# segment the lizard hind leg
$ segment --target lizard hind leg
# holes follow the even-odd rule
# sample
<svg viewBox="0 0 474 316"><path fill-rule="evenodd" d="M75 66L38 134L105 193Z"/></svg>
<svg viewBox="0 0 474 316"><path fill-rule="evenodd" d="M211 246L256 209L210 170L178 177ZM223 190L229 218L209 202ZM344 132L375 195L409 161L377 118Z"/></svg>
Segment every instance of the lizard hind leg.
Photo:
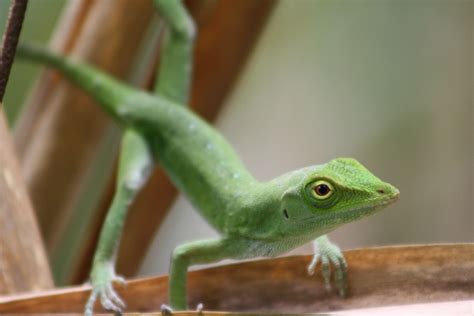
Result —
<svg viewBox="0 0 474 316"><path fill-rule="evenodd" d="M123 279L115 273L115 259L128 208L132 202L136 194L141 188L148 178L153 164L153 158L146 139L138 132L132 129L127 129L124 134L121 149L116 190L112 203L110 207L101 232L98 245L94 257L92 270L90 276L90 280L93 288L89 299L85 307L85 315L92 315L95 302L98 298L104 308L115 312L121 312L125 305L116 292L113 287L113 283L124 283Z"/></svg>

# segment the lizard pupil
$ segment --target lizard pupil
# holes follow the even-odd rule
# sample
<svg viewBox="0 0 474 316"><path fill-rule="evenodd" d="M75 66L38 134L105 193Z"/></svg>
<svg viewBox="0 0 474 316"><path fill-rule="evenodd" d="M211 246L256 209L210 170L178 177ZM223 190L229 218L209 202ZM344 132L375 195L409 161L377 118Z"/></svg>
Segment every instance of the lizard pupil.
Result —
<svg viewBox="0 0 474 316"><path fill-rule="evenodd" d="M316 186L314 190L315 190L316 194L320 196L326 196L331 190L328 185L324 184L320 184Z"/></svg>

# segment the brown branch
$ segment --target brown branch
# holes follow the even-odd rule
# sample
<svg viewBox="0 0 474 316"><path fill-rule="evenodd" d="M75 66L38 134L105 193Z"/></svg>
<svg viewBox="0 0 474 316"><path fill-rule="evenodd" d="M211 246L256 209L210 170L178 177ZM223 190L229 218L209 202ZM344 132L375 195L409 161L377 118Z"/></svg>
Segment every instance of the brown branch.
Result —
<svg viewBox="0 0 474 316"><path fill-rule="evenodd" d="M474 244L437 244L431 245L398 246L375 248L369 248L345 251L345 255L349 265L349 296L342 300L334 290L326 292L320 271L317 275L307 276L306 267L311 260L311 256L298 256L246 262L193 271L189 272L188 291L189 306L195 306L202 301L206 310L233 311L240 312L251 311L258 315L265 313L275 313L293 315L300 313L319 313L354 309L413 304L472 300L474 283L474 262L472 258L474 251ZM55 290L38 293L0 298L0 313L81 313L90 292L90 285ZM127 288L116 288L127 304L126 312L156 312L167 299L167 276L161 276L150 278L127 281ZM392 309L390 315L405 314L401 311L395 314ZM366 313L373 315L382 315L374 311ZM205 312L201 315L223 315ZM176 316L186 314L172 313Z"/></svg>
<svg viewBox="0 0 474 316"><path fill-rule="evenodd" d="M28 0L12 0L8 17L6 30L3 37L0 59L0 105L3 100L4 95L14 58L19 38L21 31L25 13L26 11Z"/></svg>

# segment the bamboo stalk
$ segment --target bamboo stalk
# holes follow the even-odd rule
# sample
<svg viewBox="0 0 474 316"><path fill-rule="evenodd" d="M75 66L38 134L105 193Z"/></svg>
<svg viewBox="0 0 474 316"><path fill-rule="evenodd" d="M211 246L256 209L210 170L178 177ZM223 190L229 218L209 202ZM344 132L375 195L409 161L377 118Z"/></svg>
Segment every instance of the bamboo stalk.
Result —
<svg viewBox="0 0 474 316"><path fill-rule="evenodd" d="M2 107L2 103L20 35L28 0L14 0L11 4L6 30L3 39L0 55L0 294L4 294L38 290L51 288L53 284L41 238L34 215L33 211L20 170Z"/></svg>
<svg viewBox="0 0 474 316"><path fill-rule="evenodd" d="M53 284L46 255L31 203L27 194L14 149L3 111L0 110L0 294L5 294L21 292L42 290L52 288Z"/></svg>

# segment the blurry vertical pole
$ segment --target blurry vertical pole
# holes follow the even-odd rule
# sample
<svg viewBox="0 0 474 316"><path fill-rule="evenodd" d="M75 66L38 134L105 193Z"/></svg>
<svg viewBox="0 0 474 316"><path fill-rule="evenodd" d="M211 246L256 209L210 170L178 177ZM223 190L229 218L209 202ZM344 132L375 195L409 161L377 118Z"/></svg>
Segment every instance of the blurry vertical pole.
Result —
<svg viewBox="0 0 474 316"><path fill-rule="evenodd" d="M2 110L0 110L0 295L5 294L53 288L53 283L41 237L31 203L23 180L6 121Z"/></svg>
<svg viewBox="0 0 474 316"><path fill-rule="evenodd" d="M54 254L70 222L74 209L86 182L87 173L93 165L105 135L111 126L112 120L81 90L51 71L45 71L40 77L15 127L15 139L25 177L37 214L41 230L49 253ZM52 37L52 43L56 50L85 61L122 80L128 76L141 40L149 25L154 12L151 1L145 0L75 0L68 2L59 25Z"/></svg>
<svg viewBox="0 0 474 316"><path fill-rule="evenodd" d="M15 140L22 168L49 256L53 275L57 284L64 284L77 259L76 255L83 244L83 240L87 235L89 223L98 221L93 211L96 200L102 190L101 182L106 180L113 169L110 165L113 161L120 134L116 125L85 93L52 70L45 70L39 77L21 115L15 125ZM70 0L65 6L49 45L52 50L90 63L120 80L128 80L134 69L134 61L155 14L151 0Z"/></svg>
<svg viewBox="0 0 474 316"><path fill-rule="evenodd" d="M7 294L52 288L53 283L43 245L30 200L26 192L26 188L21 175L18 162L3 111L0 108L0 294ZM16 49L27 4L27 0L13 0L11 6L6 31L3 38L0 60L0 107L4 108L2 103L5 90Z"/></svg>

